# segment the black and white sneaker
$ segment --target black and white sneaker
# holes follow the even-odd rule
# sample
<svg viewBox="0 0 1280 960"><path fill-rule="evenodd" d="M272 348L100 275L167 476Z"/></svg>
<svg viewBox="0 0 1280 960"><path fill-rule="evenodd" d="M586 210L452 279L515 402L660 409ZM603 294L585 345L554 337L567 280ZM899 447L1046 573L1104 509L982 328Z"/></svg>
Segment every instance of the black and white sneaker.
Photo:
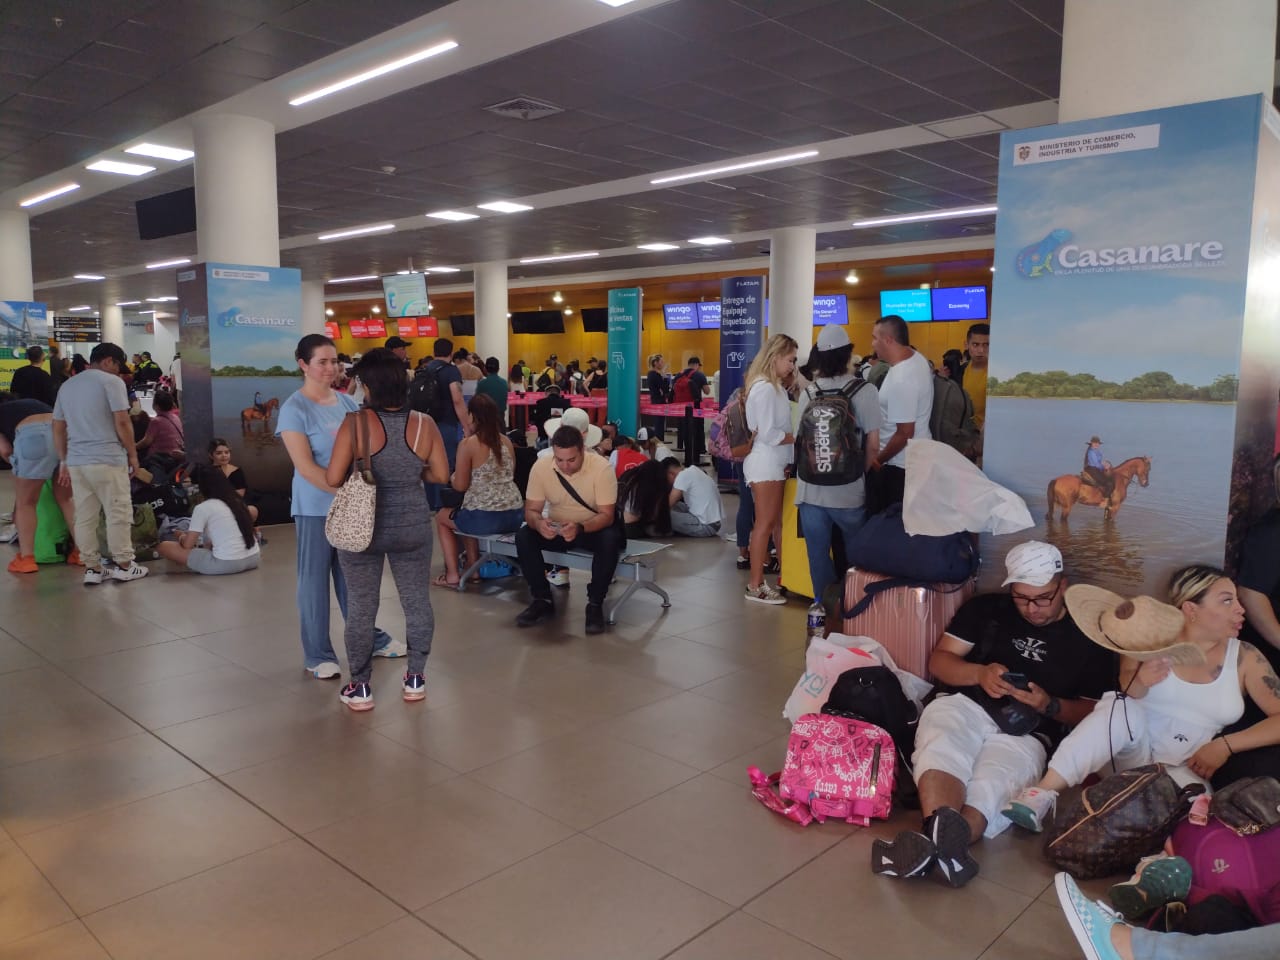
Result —
<svg viewBox="0 0 1280 960"><path fill-rule="evenodd" d="M351 682L344 687L340 693L340 701L353 711L361 712L373 709L374 704L370 685L366 683Z"/></svg>
<svg viewBox="0 0 1280 960"><path fill-rule="evenodd" d="M924 831L935 850L937 868L945 881L954 888L962 887L979 874L979 865L969 851L972 835L968 824L959 812L949 807L940 807L925 821Z"/></svg>
<svg viewBox="0 0 1280 960"><path fill-rule="evenodd" d="M881 840L873 841L871 866L874 874L900 878L922 877L928 874L935 861L935 847L927 836L916 831L901 831L892 842Z"/></svg>

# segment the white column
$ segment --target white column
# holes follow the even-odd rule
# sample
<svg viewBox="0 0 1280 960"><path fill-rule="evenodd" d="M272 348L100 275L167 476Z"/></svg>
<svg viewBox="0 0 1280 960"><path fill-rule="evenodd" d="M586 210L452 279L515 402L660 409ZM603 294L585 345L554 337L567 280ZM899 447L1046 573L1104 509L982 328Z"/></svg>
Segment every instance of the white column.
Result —
<svg viewBox="0 0 1280 960"><path fill-rule="evenodd" d="M217 262L274 267L280 265L276 173L275 126L257 118L222 114L198 116L193 120L194 136L198 259L203 262Z"/></svg>
<svg viewBox="0 0 1280 960"><path fill-rule="evenodd" d="M769 337L781 333L791 336L799 344L801 364L807 358L813 342L812 305L815 281L816 231L810 227L790 227L776 230L772 233L768 290L769 310Z"/></svg>
<svg viewBox="0 0 1280 960"><path fill-rule="evenodd" d="M1208 4L1170 3L1166 0L1066 0L1059 105L1059 123L1259 93L1270 99L1273 91L1277 13L1276 0L1216 0Z"/></svg>
<svg viewBox="0 0 1280 960"><path fill-rule="evenodd" d="M30 241L29 217L22 210L0 210L0 299L31 302L34 296Z"/></svg>
<svg viewBox="0 0 1280 960"><path fill-rule="evenodd" d="M474 278L476 321L476 351L484 360L491 356L499 360L501 373L505 376L509 368L508 349L508 273L506 264L491 262L474 265Z"/></svg>
<svg viewBox="0 0 1280 960"><path fill-rule="evenodd" d="M123 309L113 304L102 304L100 312L102 331L102 341L113 343L123 348L124 338Z"/></svg>
<svg viewBox="0 0 1280 960"><path fill-rule="evenodd" d="M301 284L302 312L300 323L299 337L311 334L325 332L324 324L326 319L323 281L303 280Z"/></svg>

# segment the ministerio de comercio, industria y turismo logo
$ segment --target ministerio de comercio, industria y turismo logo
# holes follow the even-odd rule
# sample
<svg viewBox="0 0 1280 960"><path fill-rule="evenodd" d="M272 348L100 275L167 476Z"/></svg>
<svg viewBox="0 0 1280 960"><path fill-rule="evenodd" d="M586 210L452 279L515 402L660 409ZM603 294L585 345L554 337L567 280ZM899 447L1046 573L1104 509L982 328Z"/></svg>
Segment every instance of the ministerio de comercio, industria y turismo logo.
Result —
<svg viewBox="0 0 1280 960"><path fill-rule="evenodd" d="M1224 252L1223 244L1216 240L1200 240L1177 243L1154 243L1126 246L1085 246L1075 241L1074 234L1069 230L1059 228L1050 231L1044 238L1021 249L1016 256L1015 265L1019 274L1027 278L1193 268L1211 268L1221 266Z"/></svg>

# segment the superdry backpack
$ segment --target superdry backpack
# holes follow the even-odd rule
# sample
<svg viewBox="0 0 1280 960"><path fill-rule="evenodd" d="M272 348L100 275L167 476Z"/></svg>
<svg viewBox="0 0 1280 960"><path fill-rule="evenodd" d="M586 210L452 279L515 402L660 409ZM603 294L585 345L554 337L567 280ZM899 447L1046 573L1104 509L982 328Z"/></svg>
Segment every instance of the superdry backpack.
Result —
<svg viewBox="0 0 1280 960"><path fill-rule="evenodd" d="M854 379L844 387L833 390L824 390L814 385L810 388L809 401L801 417L795 442L797 476L802 481L820 486L839 486L851 483L862 477L865 465L864 434L855 417L852 404L853 398L867 382Z"/></svg>

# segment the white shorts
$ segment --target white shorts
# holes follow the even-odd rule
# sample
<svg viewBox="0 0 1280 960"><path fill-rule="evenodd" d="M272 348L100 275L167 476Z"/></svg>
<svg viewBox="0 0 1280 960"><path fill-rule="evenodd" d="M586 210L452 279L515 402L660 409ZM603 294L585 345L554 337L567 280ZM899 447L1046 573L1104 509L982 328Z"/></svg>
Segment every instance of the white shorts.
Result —
<svg viewBox="0 0 1280 960"><path fill-rule="evenodd" d="M1046 751L1040 740L1032 736L1014 736L1002 733L984 709L964 694L952 694L938 697L924 709L918 727L912 768L917 782L926 771L934 770L951 775L965 785L966 803L984 816L987 823L984 836L991 839L1009 828L1011 822L1000 814L1011 799L1040 778L1045 766Z"/></svg>
<svg viewBox="0 0 1280 960"><path fill-rule="evenodd" d="M784 481L786 468L790 462L791 448L782 446L754 446L743 462L743 479L749 485L760 482Z"/></svg>

